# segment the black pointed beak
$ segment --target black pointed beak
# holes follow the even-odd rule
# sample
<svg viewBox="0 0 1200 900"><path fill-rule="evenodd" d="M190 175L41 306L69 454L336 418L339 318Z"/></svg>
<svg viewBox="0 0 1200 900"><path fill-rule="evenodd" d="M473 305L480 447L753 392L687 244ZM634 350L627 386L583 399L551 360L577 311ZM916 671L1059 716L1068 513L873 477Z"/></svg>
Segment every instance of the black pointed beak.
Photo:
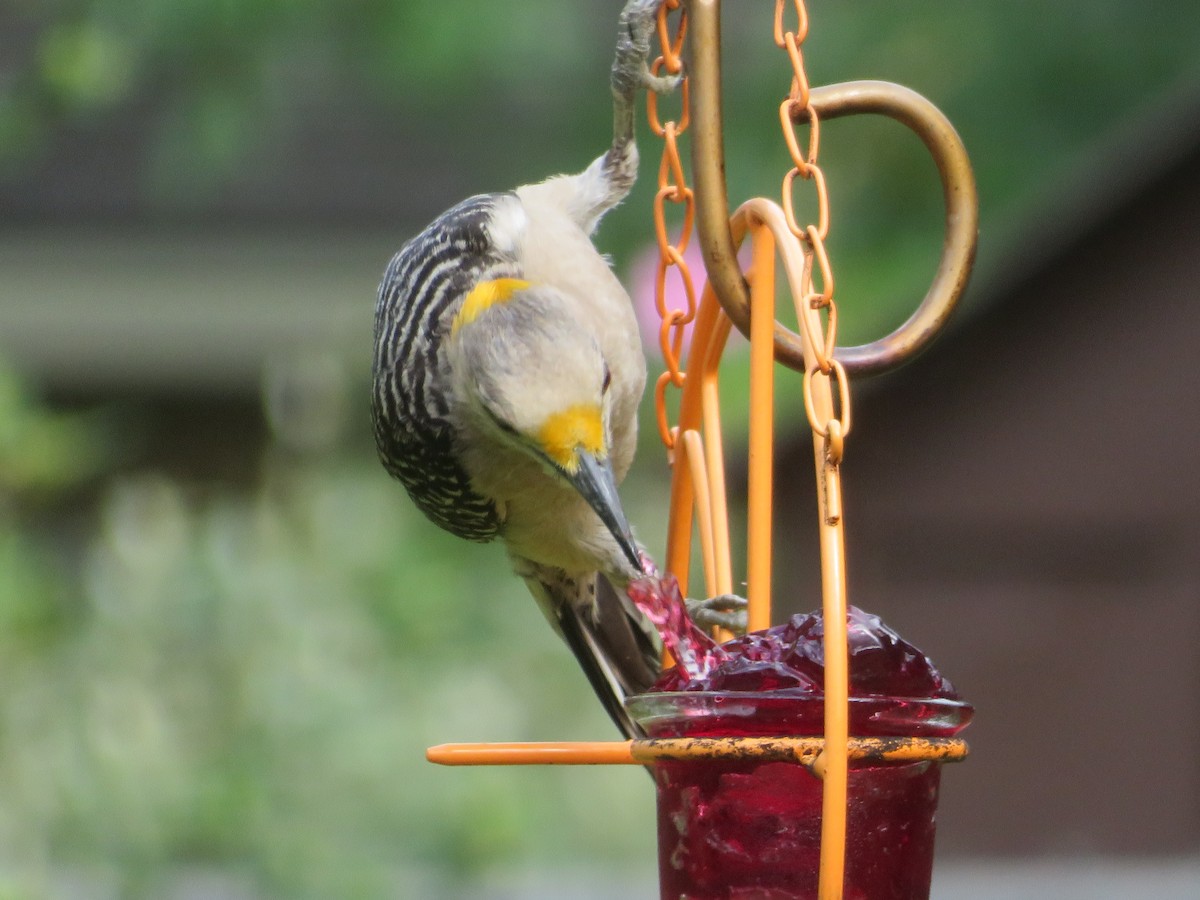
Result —
<svg viewBox="0 0 1200 900"><path fill-rule="evenodd" d="M587 501L611 533L636 572L641 573L643 569L640 553L619 500L614 474L608 458L602 460L582 451L577 454L578 468L573 472L564 471L564 475Z"/></svg>

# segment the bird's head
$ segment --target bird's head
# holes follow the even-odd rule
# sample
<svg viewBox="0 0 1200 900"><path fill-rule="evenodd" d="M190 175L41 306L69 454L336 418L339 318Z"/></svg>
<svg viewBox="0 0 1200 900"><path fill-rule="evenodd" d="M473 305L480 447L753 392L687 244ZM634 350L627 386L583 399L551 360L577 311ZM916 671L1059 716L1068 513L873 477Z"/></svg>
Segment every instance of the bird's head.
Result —
<svg viewBox="0 0 1200 900"><path fill-rule="evenodd" d="M515 279L498 279L481 283L470 293L451 324L450 350L457 395L469 405L475 425L496 441L514 447L537 460L545 470L577 491L598 515L635 571L641 572L640 554L619 500L611 458L612 374L594 337L572 316L568 300L557 290Z"/></svg>

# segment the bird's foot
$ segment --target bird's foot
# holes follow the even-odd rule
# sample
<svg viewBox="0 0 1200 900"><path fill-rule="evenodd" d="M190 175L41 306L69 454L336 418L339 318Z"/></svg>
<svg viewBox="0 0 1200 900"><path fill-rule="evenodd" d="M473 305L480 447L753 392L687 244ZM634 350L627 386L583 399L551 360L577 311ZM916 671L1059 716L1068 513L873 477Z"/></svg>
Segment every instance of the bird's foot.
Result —
<svg viewBox="0 0 1200 900"><path fill-rule="evenodd" d="M613 140L610 148L582 174L580 192L590 199L584 206L578 221L586 232L591 233L603 215L627 196L636 179L638 157L635 135L636 94L641 87L661 94L672 90L682 81L682 74L654 75L646 62L656 30L656 16L664 0L628 0L620 15L616 49L611 71L611 87L613 102Z"/></svg>
<svg viewBox="0 0 1200 900"><path fill-rule="evenodd" d="M717 627L725 629L739 635L745 634L748 626L748 603L746 599L734 594L723 594L711 598L700 600L688 598L685 602L689 616L698 627L705 629Z"/></svg>
<svg viewBox="0 0 1200 900"><path fill-rule="evenodd" d="M658 93L668 93L676 89L682 80L682 73L659 75L652 74L647 61L650 51L651 39L655 32L658 11L664 0L628 0L620 16L617 47L612 69L612 86L615 94L632 99L634 93L639 86Z"/></svg>
<svg viewBox="0 0 1200 900"><path fill-rule="evenodd" d="M640 78L640 84L648 90L660 94L668 94L677 89L682 82L684 75L682 71L674 74L660 75L655 75L650 71L649 67L644 65Z"/></svg>

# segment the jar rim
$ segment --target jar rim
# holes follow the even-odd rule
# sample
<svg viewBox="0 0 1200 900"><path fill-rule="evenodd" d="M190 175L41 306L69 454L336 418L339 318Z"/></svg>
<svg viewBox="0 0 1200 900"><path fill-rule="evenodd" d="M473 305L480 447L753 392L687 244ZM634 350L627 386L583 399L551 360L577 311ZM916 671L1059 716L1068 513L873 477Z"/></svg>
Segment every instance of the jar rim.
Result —
<svg viewBox="0 0 1200 900"><path fill-rule="evenodd" d="M631 716L651 736L681 736L714 729L721 731L731 728L742 734L820 734L823 728L824 695L786 689L766 692L710 691L656 692L635 695L626 699L625 704ZM868 736L952 736L966 727L973 718L974 706L960 699L867 695L848 698L852 733Z"/></svg>

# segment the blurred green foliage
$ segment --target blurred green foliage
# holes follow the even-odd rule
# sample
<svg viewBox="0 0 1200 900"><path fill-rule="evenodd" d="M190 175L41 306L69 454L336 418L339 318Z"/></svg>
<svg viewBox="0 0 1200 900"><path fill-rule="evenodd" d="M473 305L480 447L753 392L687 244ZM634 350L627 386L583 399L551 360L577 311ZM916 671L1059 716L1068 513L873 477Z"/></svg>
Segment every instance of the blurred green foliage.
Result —
<svg viewBox="0 0 1200 900"><path fill-rule="evenodd" d="M90 422L45 411L26 399L3 405L5 430L24 435L4 442L0 463L7 474L0 495L0 897L66 897L71 877L91 886L85 896L166 896L195 871L221 873L249 896L328 897L436 896L517 859L553 867L556 859L650 860L653 822L650 785L639 771L434 770L422 759L425 746L448 740L595 738L613 733L572 664L507 566L500 548L468 547L428 526L384 479L368 447L309 457L276 444L265 461L262 483L252 491L192 488L149 470L93 479L95 520L78 545L37 527L30 492L67 500L82 474L66 453Z"/></svg>
<svg viewBox="0 0 1200 900"><path fill-rule="evenodd" d="M597 738L614 733L497 548L466 547L422 521L372 458L361 384L338 387L347 432L302 448L282 437L269 444L254 485L201 485L118 459L124 440L112 414L52 411L14 374L0 369L0 898L164 896L182 881L217 878L211 896L432 897L501 867L590 863L653 865L652 792L643 774L629 770L436 770L423 762L423 748L438 741ZM454 170L443 203L585 164L604 144L610 124L606 81L617 2L405 2L381 0L22 0L0 11L6 33L28 36L0 71L0 178L15 182L53 151L59 136L126 116L142 119L139 211L149 219L203 213L217 191L279 166L313 120L351 100L399 123L414 186L430 171ZM972 152L983 198L983 261L995 265L1046 200L1086 169L1096 146L1199 74L1200 4L1147 5L1128 0L971 4L948 0L869 0L815 4L807 59L813 83L879 77L906 83L932 98L954 121ZM838 123L822 134L834 210L832 240L845 340L865 340L902 319L931 273L939 242L940 194L918 144L888 123ZM775 193L784 168L775 107L787 88L787 66L765 36L768 4L728 0L725 17L730 197ZM632 199L605 224L601 242L623 262L648 241L653 145L644 140L643 178ZM666 482L654 456L623 495L651 540L660 521Z"/></svg>

